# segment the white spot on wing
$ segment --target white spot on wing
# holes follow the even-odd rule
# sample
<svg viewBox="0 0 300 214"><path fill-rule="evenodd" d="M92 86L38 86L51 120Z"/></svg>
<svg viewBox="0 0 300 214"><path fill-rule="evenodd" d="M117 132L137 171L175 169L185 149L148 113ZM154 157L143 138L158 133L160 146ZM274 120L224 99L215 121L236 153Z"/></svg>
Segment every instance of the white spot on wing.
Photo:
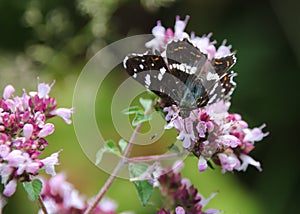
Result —
<svg viewBox="0 0 300 214"><path fill-rule="evenodd" d="M144 69L144 68L143 64L139 64L140 69Z"/></svg>
<svg viewBox="0 0 300 214"><path fill-rule="evenodd" d="M126 69L127 68L126 63L129 58L130 57L126 56L123 61L123 67Z"/></svg>
<svg viewBox="0 0 300 214"><path fill-rule="evenodd" d="M206 77L208 81L214 80L218 80L219 78L218 74L214 73L214 74L210 72L208 72L207 77Z"/></svg>
<svg viewBox="0 0 300 214"><path fill-rule="evenodd" d="M149 87L151 83L150 76L148 73L145 77L145 87L148 88L149 88Z"/></svg>
<svg viewBox="0 0 300 214"><path fill-rule="evenodd" d="M212 95L215 91L218 86L218 83L214 84L214 85L212 89L209 94Z"/></svg>
<svg viewBox="0 0 300 214"><path fill-rule="evenodd" d="M197 67L192 67L190 70L190 74L195 74L197 70Z"/></svg>
<svg viewBox="0 0 300 214"><path fill-rule="evenodd" d="M160 72L158 75L158 80L161 81L163 76Z"/></svg>
<svg viewBox="0 0 300 214"><path fill-rule="evenodd" d="M217 94L215 94L209 99L208 103L211 104L213 101L214 103L215 98L216 100Z"/></svg>
<svg viewBox="0 0 300 214"><path fill-rule="evenodd" d="M164 67L160 69L160 72L163 76L164 74L166 71L166 70Z"/></svg>

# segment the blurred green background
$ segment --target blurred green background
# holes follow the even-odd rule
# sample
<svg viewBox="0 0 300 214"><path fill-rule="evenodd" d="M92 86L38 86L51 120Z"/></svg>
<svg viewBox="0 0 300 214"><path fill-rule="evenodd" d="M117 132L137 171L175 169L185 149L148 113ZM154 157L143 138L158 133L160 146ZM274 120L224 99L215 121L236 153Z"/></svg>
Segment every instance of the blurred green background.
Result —
<svg viewBox="0 0 300 214"><path fill-rule="evenodd" d="M234 213L248 214L257 213L297 213L300 201L299 192L300 186L299 153L298 121L299 117L300 43L300 1L288 0L284 1L276 0L263 1L211 0L186 1L164 0L80 0L75 1L67 0L0 0L0 85L2 90L6 84L13 84L17 90L15 94L21 94L21 89L34 90L37 84L37 75L43 81L50 82L55 79L56 83L52 90L51 95L57 98L59 106L71 107L73 91L77 78L85 64L95 53L108 44L130 35L150 33L157 20L162 20L164 26L173 27L175 16L180 14L183 19L188 14L191 18L187 27L187 32L195 31L197 35L213 32L213 39L221 43L224 38L237 50L238 63L233 68L239 74L236 79L238 86L233 96L231 110L240 113L252 128L266 122L270 134L264 141L257 144L252 156L263 163L263 172L259 172L251 166L246 173L235 172L222 175L219 168L202 173L197 172L197 161L194 157L186 160L183 176L191 179L201 193L207 196L212 192L219 191L218 195L209 203L209 207L215 207L229 214ZM57 171L66 171L69 180L80 192L88 197L95 195L103 184L108 175L93 165L83 153L77 140L72 126L67 126L59 119L52 119L56 126L56 131L49 139L48 154L63 148L60 158L61 165L57 167ZM115 135L109 115L104 109L109 109L109 101L114 91L127 76L120 66L118 72L109 77L103 88L105 96L98 99L96 116L100 124L107 124L101 130L108 137L117 141L119 136ZM116 200L119 205L118 211L133 210L137 213L155 213L155 205L143 208L138 201L134 187L126 180L118 179L106 195ZM20 184L17 193L9 199L8 204L4 209L4 213L36 213L38 209L37 203L30 202ZM159 204L158 192L154 192L152 201Z"/></svg>

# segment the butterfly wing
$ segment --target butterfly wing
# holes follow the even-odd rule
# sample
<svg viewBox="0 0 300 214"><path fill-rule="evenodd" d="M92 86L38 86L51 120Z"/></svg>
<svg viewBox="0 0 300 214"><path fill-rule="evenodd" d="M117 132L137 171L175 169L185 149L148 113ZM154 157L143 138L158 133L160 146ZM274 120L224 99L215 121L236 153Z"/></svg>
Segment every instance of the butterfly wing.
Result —
<svg viewBox="0 0 300 214"><path fill-rule="evenodd" d="M139 54L134 54L127 56L124 60L123 64L126 69L127 73L131 76L137 81L148 89L152 91L156 94L161 98L163 103L167 106L174 104L178 105L181 97L178 95L178 91L174 86L179 83L178 78L170 74L170 72L164 60L161 56L147 53L141 55Z"/></svg>
<svg viewBox="0 0 300 214"><path fill-rule="evenodd" d="M215 58L208 62L207 56L186 39L179 41L172 41L167 46L166 51L167 63L162 56L148 52L144 54L133 54L126 57L123 62L128 74L140 83L158 95L162 100L166 107L175 104L179 106L183 117L188 117L191 110L216 102L222 99L229 99L230 96L236 85L232 78L237 74L228 71L234 64L236 60L234 55L230 55L220 58Z"/></svg>

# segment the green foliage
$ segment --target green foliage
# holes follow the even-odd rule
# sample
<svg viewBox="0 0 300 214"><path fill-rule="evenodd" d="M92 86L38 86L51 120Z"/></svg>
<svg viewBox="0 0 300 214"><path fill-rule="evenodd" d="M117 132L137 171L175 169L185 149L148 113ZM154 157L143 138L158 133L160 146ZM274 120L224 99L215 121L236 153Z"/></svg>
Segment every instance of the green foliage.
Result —
<svg viewBox="0 0 300 214"><path fill-rule="evenodd" d="M124 152L126 149L128 144L124 139L120 139L118 143L119 146L121 150L121 152Z"/></svg>
<svg viewBox="0 0 300 214"><path fill-rule="evenodd" d="M135 186L138 193L139 198L143 205L143 206L147 206L146 205L149 200L151 196L153 191L153 187L151 183L147 180L143 180L139 181L135 181L133 182ZM149 165L144 163L133 163L129 164L129 170L130 178L136 178L143 174L147 169L148 169Z"/></svg>
<svg viewBox="0 0 300 214"><path fill-rule="evenodd" d="M146 111L147 113L151 109L153 101L149 99L145 99L141 98L139 100L140 102L143 107L143 110L141 107L137 106L132 106L123 110L122 113L128 115L135 115L132 121L132 125L135 126L136 126L141 123L143 123L152 119L152 115L150 114L145 114Z"/></svg>
<svg viewBox="0 0 300 214"><path fill-rule="evenodd" d="M139 100L145 111L146 112L150 110L152 106L153 101L149 99L145 99L141 97Z"/></svg>
<svg viewBox="0 0 300 214"><path fill-rule="evenodd" d="M118 156L121 156L123 152L124 152L126 148L128 143L123 139L121 139L118 143L118 144L112 140L108 140L105 142L103 147L97 151L96 155L96 159L95 164L97 165L101 162L103 155L105 152L109 152L114 154Z"/></svg>
<svg viewBox="0 0 300 214"><path fill-rule="evenodd" d="M35 179L30 182L23 182L23 186L28 195L30 199L30 200L35 201L37 200L40 193L42 189L42 183L39 179Z"/></svg>

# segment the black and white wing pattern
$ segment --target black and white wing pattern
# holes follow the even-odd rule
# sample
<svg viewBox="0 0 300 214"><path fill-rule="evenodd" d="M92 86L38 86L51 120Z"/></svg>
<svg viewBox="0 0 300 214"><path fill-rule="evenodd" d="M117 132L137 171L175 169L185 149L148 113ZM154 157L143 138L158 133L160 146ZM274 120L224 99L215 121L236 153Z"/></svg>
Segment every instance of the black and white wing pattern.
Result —
<svg viewBox="0 0 300 214"><path fill-rule="evenodd" d="M228 71L234 64L236 60L234 54L220 58L216 58L209 61L206 54L203 53L190 42L186 39L179 41L173 41L167 45L165 53L166 57L148 52L144 54L131 54L124 59L123 64L128 74L144 86L158 95L162 100L166 107L175 104L180 108L181 115L185 117L189 116L190 111L203 106L216 102L221 99L229 99L231 94L235 88L235 84L233 78L236 74Z"/></svg>

